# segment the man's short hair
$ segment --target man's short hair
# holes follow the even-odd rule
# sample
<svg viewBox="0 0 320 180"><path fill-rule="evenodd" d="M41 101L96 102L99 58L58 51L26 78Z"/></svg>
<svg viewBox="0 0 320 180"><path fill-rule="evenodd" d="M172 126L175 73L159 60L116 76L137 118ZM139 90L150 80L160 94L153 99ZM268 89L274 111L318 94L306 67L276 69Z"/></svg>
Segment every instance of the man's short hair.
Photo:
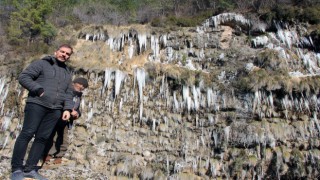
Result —
<svg viewBox="0 0 320 180"><path fill-rule="evenodd" d="M73 53L73 48L68 44L63 44L59 46L57 50L58 50L63 47L71 49L71 53Z"/></svg>

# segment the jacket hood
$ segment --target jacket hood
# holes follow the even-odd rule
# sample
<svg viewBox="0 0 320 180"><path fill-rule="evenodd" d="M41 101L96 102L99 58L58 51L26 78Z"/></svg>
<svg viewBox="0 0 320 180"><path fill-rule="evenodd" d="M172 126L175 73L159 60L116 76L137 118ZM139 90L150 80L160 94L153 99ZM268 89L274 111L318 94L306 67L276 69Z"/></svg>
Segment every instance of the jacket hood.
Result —
<svg viewBox="0 0 320 180"><path fill-rule="evenodd" d="M55 65L68 69L66 70L70 73L71 71L67 66L65 63L59 61L53 56L46 56L41 59L44 60L48 62L52 65L57 64Z"/></svg>
<svg viewBox="0 0 320 180"><path fill-rule="evenodd" d="M51 64L52 66L55 62L56 61L54 57L52 56L47 56L41 59L47 61Z"/></svg>

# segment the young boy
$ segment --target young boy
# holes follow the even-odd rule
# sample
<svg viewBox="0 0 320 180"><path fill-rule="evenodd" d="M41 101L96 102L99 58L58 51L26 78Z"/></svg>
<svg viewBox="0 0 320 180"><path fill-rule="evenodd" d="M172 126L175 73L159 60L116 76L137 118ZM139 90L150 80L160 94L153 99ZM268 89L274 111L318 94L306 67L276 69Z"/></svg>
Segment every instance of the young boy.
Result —
<svg viewBox="0 0 320 180"><path fill-rule="evenodd" d="M69 121L67 121L60 119L56 125L49 138L46 144L43 155L43 159L42 166L49 157L50 159L49 152L51 148L52 148L55 135L56 135L55 147L56 151L53 155L53 157L55 157L59 154L61 149L61 145L63 144L64 138L64 129L65 129L67 125L69 129L71 128L73 121L74 120L78 119L81 115L81 113L79 109L82 95L82 91L88 87L88 81L84 78L81 77L74 79L72 84L73 86L73 100L74 104Z"/></svg>

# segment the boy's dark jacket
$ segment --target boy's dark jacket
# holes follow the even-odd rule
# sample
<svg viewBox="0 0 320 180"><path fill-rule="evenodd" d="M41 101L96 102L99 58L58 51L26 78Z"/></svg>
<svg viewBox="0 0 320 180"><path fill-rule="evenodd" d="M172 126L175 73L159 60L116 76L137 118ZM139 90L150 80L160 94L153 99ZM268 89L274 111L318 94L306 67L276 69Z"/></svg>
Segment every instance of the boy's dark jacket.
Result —
<svg viewBox="0 0 320 180"><path fill-rule="evenodd" d="M78 112L79 116L78 119L81 115L80 106L82 94L82 92L73 91L73 102L74 104L73 109ZM71 116L68 123L67 124L68 128L71 129L73 124L73 121L76 119L72 117L74 116Z"/></svg>
<svg viewBox="0 0 320 180"><path fill-rule="evenodd" d="M72 76L70 69L63 63L59 62L55 57L47 56L40 60L35 61L30 64L19 76L19 83L25 88L29 91L27 102L35 103L52 109L58 109L71 110L73 107L73 99ZM43 96L39 96L44 92Z"/></svg>

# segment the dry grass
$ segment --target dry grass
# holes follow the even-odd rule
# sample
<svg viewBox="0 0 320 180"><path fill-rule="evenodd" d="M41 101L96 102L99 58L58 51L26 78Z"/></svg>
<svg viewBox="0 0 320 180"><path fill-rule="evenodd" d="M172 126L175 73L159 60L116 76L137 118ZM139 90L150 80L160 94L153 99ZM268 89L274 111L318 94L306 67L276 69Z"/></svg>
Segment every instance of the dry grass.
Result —
<svg viewBox="0 0 320 180"><path fill-rule="evenodd" d="M77 68L88 69L104 69L107 67L108 63L107 59L108 49L104 42L97 42L93 43L89 41L82 40L78 40L77 44L74 47L75 51L70 62L72 66L73 66Z"/></svg>
<svg viewBox="0 0 320 180"><path fill-rule="evenodd" d="M127 34L128 34L129 30L132 29L136 30L140 34L150 34L150 30L152 29L149 25L133 24L129 26L120 26L106 25L102 27L107 30L109 36L112 37L117 37L122 34L120 33Z"/></svg>
<svg viewBox="0 0 320 180"><path fill-rule="evenodd" d="M125 50L121 52L113 51L110 48L105 42L100 41L94 42L82 40L78 40L78 42L74 48L75 52L70 62L72 66L76 68L89 69L98 69L103 70L107 67L116 67L121 70L131 73L135 67L142 67L147 61L148 55L148 51L139 56L135 56L131 59L128 58L128 51L126 46Z"/></svg>
<svg viewBox="0 0 320 180"><path fill-rule="evenodd" d="M231 27L227 26L222 26L220 27L224 30L223 31L221 35L220 41L220 45L222 49L228 49L230 47L230 43L232 38L233 29Z"/></svg>
<svg viewBox="0 0 320 180"><path fill-rule="evenodd" d="M120 52L111 50L109 45L105 42L100 40L94 42L89 40L79 39L76 36L80 34L92 33L96 32L99 33L103 32L108 35L109 38L119 38L123 35L128 35L130 31L134 30L139 34L150 34L157 31L163 31L163 29L152 28L148 25L134 24L129 25L131 26L110 26L112 25L97 26L89 25L91 26L82 27L77 30L71 27L67 27L59 32L61 39L65 38L65 40L69 41L72 39L76 39L73 45L74 49L74 53L70 61L70 65L76 69L82 69L86 70L90 69L95 70L99 70L103 71L108 67L116 68L125 71L129 74L132 74L134 69L137 67L144 67L148 61L148 57L151 52L151 50L146 51L139 55L134 55L130 60L128 50L128 44L124 44L124 49ZM158 72L162 71L169 75L180 79L181 76L188 77L190 73L184 70L177 66L171 65L165 65L161 64L156 68ZM179 36L186 36L189 32L183 29L178 32ZM187 79L190 83L194 82L194 79ZM162 67L159 69L160 65Z"/></svg>
<svg viewBox="0 0 320 180"><path fill-rule="evenodd" d="M127 72L130 74L132 73L135 67L142 67L147 61L150 51L144 52L143 54L136 56L135 54L130 60L129 56L127 43L124 45L124 49L120 52L111 50L109 45L105 42L101 41L87 41L79 38L74 46L75 51L70 62L71 66L77 69L94 69L103 70L109 67L114 67ZM132 29L136 30L140 34L150 34L150 28L146 25L115 26L106 25L102 27L99 25L99 31L101 31L101 28L106 32L109 37L118 38L123 34L128 35L130 30ZM90 26L86 27L83 27L78 33L93 31L96 29L95 26Z"/></svg>
<svg viewBox="0 0 320 180"><path fill-rule="evenodd" d="M143 66L147 63L148 59L147 61L149 53L150 52L146 52L141 55L137 56L133 56L133 58L132 59L128 59L123 62L120 66L120 69L125 71L129 73L130 75L136 67L145 67Z"/></svg>

